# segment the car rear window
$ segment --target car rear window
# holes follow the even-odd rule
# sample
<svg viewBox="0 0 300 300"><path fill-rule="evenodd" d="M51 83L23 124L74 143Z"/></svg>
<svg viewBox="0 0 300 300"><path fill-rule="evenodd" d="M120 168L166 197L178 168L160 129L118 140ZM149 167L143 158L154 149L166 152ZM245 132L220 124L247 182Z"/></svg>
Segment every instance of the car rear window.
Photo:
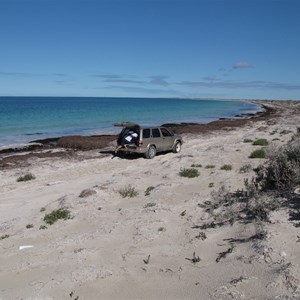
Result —
<svg viewBox="0 0 300 300"><path fill-rule="evenodd" d="M152 128L152 134L153 138L161 137L160 136L160 132L158 128L154 128L153 130Z"/></svg>
<svg viewBox="0 0 300 300"><path fill-rule="evenodd" d="M150 129L144 129L143 132L143 138L150 138Z"/></svg>

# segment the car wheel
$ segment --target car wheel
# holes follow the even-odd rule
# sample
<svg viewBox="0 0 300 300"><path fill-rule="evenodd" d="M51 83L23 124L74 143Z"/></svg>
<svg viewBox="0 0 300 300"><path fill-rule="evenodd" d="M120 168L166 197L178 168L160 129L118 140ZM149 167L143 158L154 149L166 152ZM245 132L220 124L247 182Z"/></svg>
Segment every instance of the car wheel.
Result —
<svg viewBox="0 0 300 300"><path fill-rule="evenodd" d="M151 145L150 147L149 145L148 151L147 149L146 155L145 155L147 159L151 159L155 157L156 153L156 149L155 146Z"/></svg>
<svg viewBox="0 0 300 300"><path fill-rule="evenodd" d="M175 153L179 153L181 150L181 143L180 142L176 142L173 148L173 152Z"/></svg>

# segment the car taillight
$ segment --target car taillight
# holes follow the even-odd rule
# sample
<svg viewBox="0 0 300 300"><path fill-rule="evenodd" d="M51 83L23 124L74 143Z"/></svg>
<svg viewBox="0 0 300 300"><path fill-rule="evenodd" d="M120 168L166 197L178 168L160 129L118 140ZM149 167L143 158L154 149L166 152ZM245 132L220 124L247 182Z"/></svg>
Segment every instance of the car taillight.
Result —
<svg viewBox="0 0 300 300"><path fill-rule="evenodd" d="M143 145L143 141L141 140L139 140L139 146L142 146Z"/></svg>

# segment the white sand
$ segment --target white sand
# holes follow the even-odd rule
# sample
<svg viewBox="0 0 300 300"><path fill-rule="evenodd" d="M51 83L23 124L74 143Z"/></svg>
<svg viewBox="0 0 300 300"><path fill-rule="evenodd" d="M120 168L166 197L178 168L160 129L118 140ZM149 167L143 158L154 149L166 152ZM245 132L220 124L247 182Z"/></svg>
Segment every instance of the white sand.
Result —
<svg viewBox="0 0 300 300"><path fill-rule="evenodd" d="M0 236L10 235L0 241L0 299L208 299L300 299L300 253L299 230L288 219L288 209L282 209L271 214L271 223L263 224L267 234L266 239L235 244L235 250L217 263L218 254L230 248L229 239L240 239L249 237L257 233L257 225L240 223L202 230L196 227L209 222L209 216L198 204L211 199L211 191L216 191L223 185L233 191L243 188L244 178L255 176L253 171L241 175L238 169L247 164L256 167L265 160L248 158L249 154L258 147L242 141L246 138L265 138L269 140L280 138L273 144L282 145L289 140L300 123L300 116L284 114L269 124L262 121L231 131L214 132L208 135L184 135L184 144L180 154L167 153L148 160L143 158L124 159L101 155L98 151L83 152L80 159L32 159L30 166L22 169L4 169L0 175ZM74 218L65 221L61 220L46 229L39 230L45 214L62 207L68 208ZM183 178L178 175L181 168L188 168L193 164L203 164L198 178ZM122 198L118 191L130 184L140 193L132 198ZM15 182L18 177L29 172L35 175L37 179L27 182ZM95 194L82 198L78 196L85 189L95 190ZM223 164L233 165L233 171L219 170ZM194 264L190 260L194 253L202 260ZM156 187L147 197L143 193L150 186ZM200 232L204 232L208 239L195 238ZM283 130L290 130L288 134L279 134ZM206 169L205 165L216 165L211 169ZM26 229L27 224L33 224L34 228ZM21 250L21 246L32 246Z"/></svg>

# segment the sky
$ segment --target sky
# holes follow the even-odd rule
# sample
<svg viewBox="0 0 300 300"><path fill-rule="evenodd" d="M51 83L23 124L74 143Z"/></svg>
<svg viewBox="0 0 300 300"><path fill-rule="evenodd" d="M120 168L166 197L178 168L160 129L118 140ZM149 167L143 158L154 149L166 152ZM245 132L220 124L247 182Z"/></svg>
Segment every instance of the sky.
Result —
<svg viewBox="0 0 300 300"><path fill-rule="evenodd" d="M81 96L104 97L169 97L192 98L246 99L283 99L300 100L300 0L0 0L0 96Z"/></svg>

